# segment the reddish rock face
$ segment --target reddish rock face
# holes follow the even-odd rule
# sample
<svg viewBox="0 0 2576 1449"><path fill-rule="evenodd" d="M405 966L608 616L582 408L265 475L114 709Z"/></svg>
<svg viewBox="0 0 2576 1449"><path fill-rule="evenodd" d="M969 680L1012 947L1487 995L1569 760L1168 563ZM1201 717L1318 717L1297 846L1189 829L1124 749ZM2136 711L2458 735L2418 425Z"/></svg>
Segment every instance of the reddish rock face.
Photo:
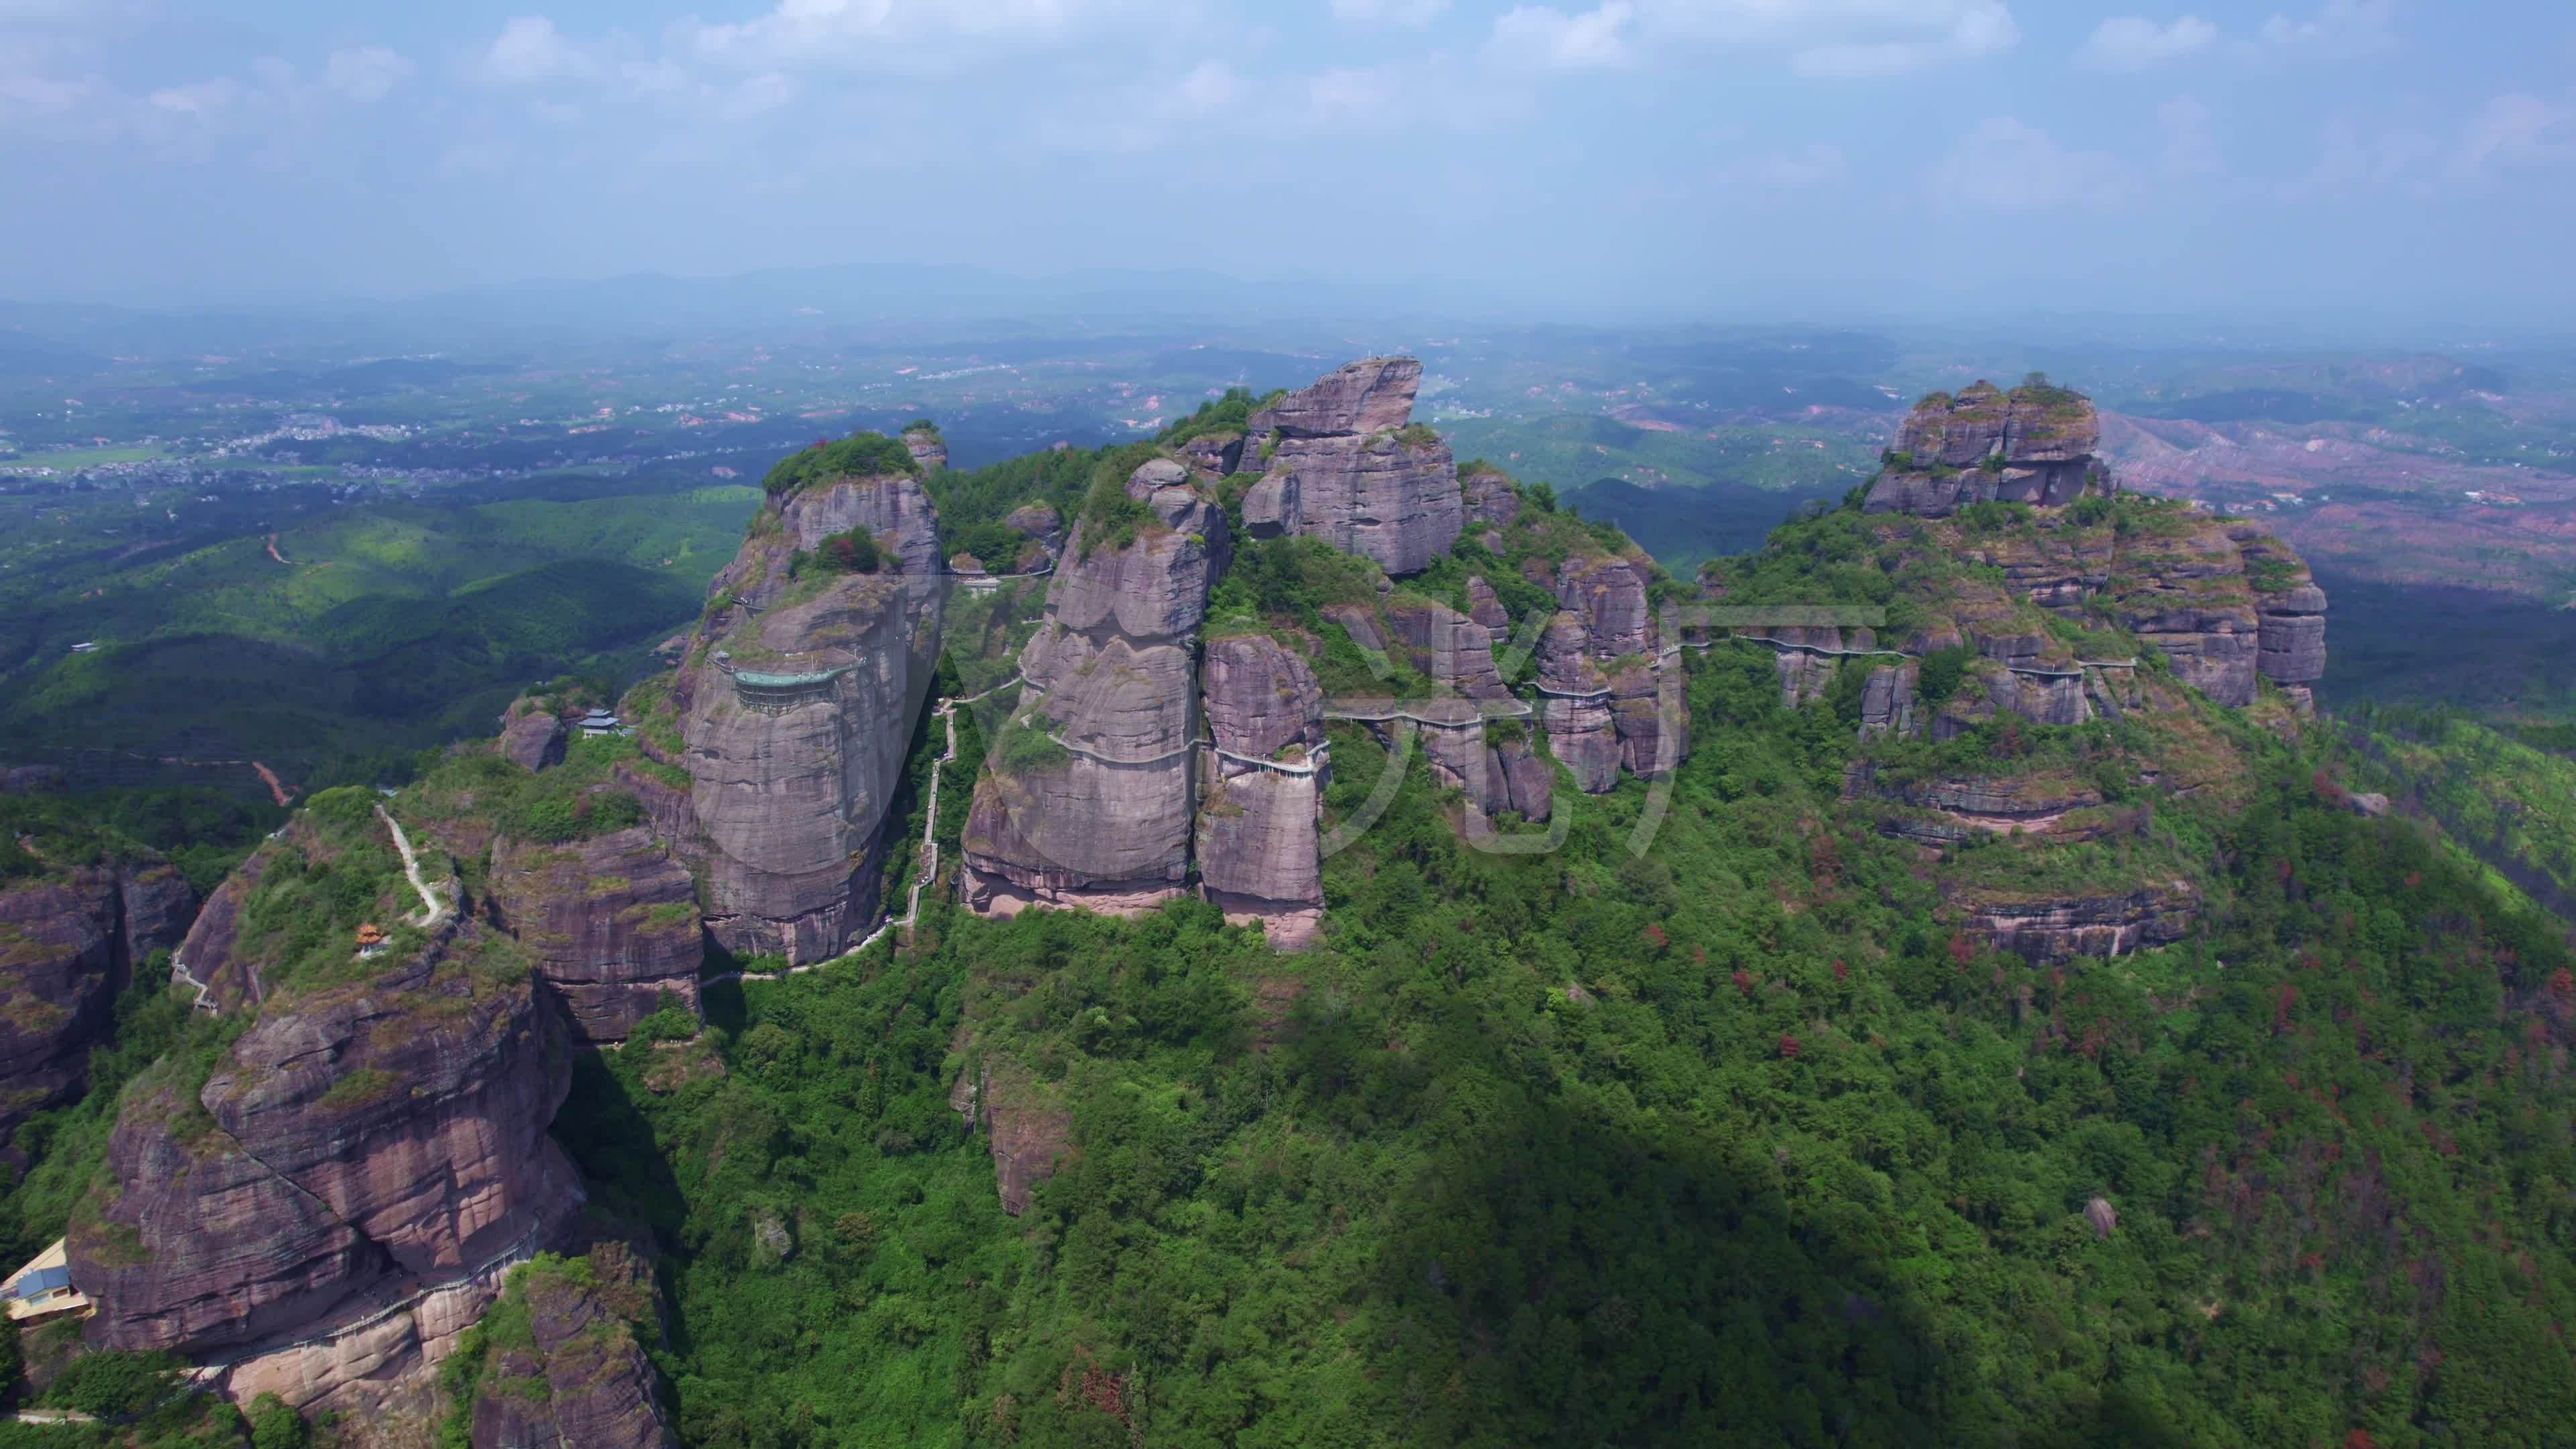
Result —
<svg viewBox="0 0 2576 1449"><path fill-rule="evenodd" d="M1187 470L1167 459L1137 468L1128 489L1148 503L1155 521L1124 547L1087 544L1081 524L1049 591L1044 620L1020 655L1025 686L1010 730L1042 729L1061 745L1062 758L1012 771L998 758L979 781L963 834L967 898L978 910L1006 913L1032 903L1084 906L1118 913L1146 909L1181 892L1187 884L1194 808L1195 632L1227 545L1225 514L1187 482Z"/></svg>
<svg viewBox="0 0 2576 1449"><path fill-rule="evenodd" d="M2188 882L2175 880L2119 894L2009 897L1971 892L1963 899L1973 931L1994 948L2013 952L2035 962L2063 961L2076 956L2113 956L2182 939L2200 907L2198 892Z"/></svg>
<svg viewBox="0 0 2576 1449"><path fill-rule="evenodd" d="M1461 479L1465 517L1471 522L1496 527L1508 526L1517 519L1519 508L1518 494L1508 477L1496 471L1480 470Z"/></svg>
<svg viewBox="0 0 2576 1449"><path fill-rule="evenodd" d="M1892 450L1903 456L1876 481L1865 505L1870 512L1902 512L1937 518L1967 504L2001 499L2053 506L2071 502L2089 490L2109 488L2107 474L2094 455L2099 441L2099 418L2090 400L2061 388L2024 386L2007 392L1981 381L1955 395L1937 394L1918 405L1899 428Z"/></svg>
<svg viewBox="0 0 2576 1449"><path fill-rule="evenodd" d="M1050 1103L1025 1071L1010 1063L987 1063L982 1073L978 1103L986 1122L1001 1206L1014 1217L1023 1212L1035 1185L1051 1175L1071 1145L1070 1113Z"/></svg>
<svg viewBox="0 0 2576 1449"><path fill-rule="evenodd" d="M529 1338L490 1349L470 1415L474 1449L517 1449L521 1446L556 1445L603 1449L676 1449L679 1436L663 1415L656 1388L658 1376L629 1323L605 1301L606 1295L559 1265L540 1263L516 1270L504 1301L510 1312L525 1312ZM517 1391L532 1380L546 1386L542 1395Z"/></svg>
<svg viewBox="0 0 2576 1449"><path fill-rule="evenodd" d="M0 893L0 1160L10 1160L9 1141L25 1117L73 1097L86 1083L89 1050L109 1026L114 1000L143 956L176 945L195 897L176 869L156 860L129 865L86 868Z"/></svg>
<svg viewBox="0 0 2576 1449"><path fill-rule="evenodd" d="M1421 369L1411 358L1371 358L1346 365L1252 416L1233 468L1265 474L1243 501L1246 530L1258 538L1284 533L1319 537L1342 550L1373 559L1392 574L1416 573L1451 548L1465 523L1463 498L1452 454L1428 431L1407 428Z"/></svg>
<svg viewBox="0 0 2576 1449"><path fill-rule="evenodd" d="M1322 901L1318 836L1322 790L1329 777L1323 761L1322 691L1307 661L1266 635L1220 639L1206 645L1205 712L1215 747L1203 760L1195 843L1202 888L1238 924L1258 921L1276 945L1301 945L1312 936Z"/></svg>
<svg viewBox="0 0 2576 1449"><path fill-rule="evenodd" d="M1257 439L1276 431L1292 439L1368 433L1402 427L1408 421L1421 376L1421 363L1406 356L1371 357L1348 363L1251 417L1246 434Z"/></svg>
<svg viewBox="0 0 2576 1449"><path fill-rule="evenodd" d="M688 822L676 845L708 882L708 929L728 948L741 953L775 951L801 962L837 956L873 925L884 816L899 782L904 746L928 691L943 595L935 515L916 477L896 476L835 480L805 488L761 516L736 558L713 582L710 597L737 603L709 614L671 691L693 781ZM850 529L865 529L889 551L893 572L843 575L789 589L793 555ZM766 693L740 683L731 669L810 682Z"/></svg>
<svg viewBox="0 0 2576 1449"><path fill-rule="evenodd" d="M492 862L492 896L504 922L530 956L541 978L563 1003L579 1037L590 1042L622 1041L637 1022L656 1009L662 993L676 994L694 1010L705 945L690 873L669 857L648 827L638 827L557 847L503 840L494 843Z"/></svg>
<svg viewBox="0 0 2576 1449"><path fill-rule="evenodd" d="M907 429L901 439L909 453L925 473L947 467L949 453L943 439L935 429Z"/></svg>
<svg viewBox="0 0 2576 1449"><path fill-rule="evenodd" d="M271 1000L199 1088L173 1079L134 1094L121 1112L109 1146L117 1187L80 1210L69 1238L73 1277L101 1306L92 1335L109 1346L195 1352L313 1326L359 1292L409 1280L446 1281L509 1251L548 1243L582 1201L577 1175L545 1131L569 1089L569 1057L553 1014L482 926L454 917L451 931L417 957L372 979Z"/></svg>
<svg viewBox="0 0 2576 1449"><path fill-rule="evenodd" d="M551 712L535 708L526 701L518 701L503 718L501 734L494 748L504 757L534 772L561 763L565 755L568 732L562 720Z"/></svg>

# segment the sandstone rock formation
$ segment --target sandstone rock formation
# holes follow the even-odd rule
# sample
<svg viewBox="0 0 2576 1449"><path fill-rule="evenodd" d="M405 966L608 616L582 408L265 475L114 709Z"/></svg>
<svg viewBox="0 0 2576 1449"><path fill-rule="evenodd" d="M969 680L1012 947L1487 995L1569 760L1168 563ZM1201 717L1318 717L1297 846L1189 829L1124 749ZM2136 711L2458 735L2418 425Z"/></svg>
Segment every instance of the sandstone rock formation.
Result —
<svg viewBox="0 0 2576 1449"><path fill-rule="evenodd" d="M489 1346L468 1411L473 1449L532 1449L536 1446L597 1446L601 1449L676 1449L680 1438L663 1413L657 1391L658 1376L632 1324L651 1310L651 1283L604 1284L591 1272L594 1259L573 1263L544 1259L513 1271L497 1317L508 1326L507 1336Z"/></svg>
<svg viewBox="0 0 2576 1449"><path fill-rule="evenodd" d="M2135 677L2120 660L2082 660L2052 637L2042 610L2080 621L2095 608L2165 656L2176 676L2229 706L2253 703L2259 677L2275 680L2302 713L2313 707L2308 687L2324 670L2325 597L2298 556L2258 526L2167 509L2128 517L2116 528L2104 517L2083 521L2057 507L2114 487L2095 455L2099 422L2090 402L2063 388L2027 386L2008 393L1982 383L1953 397L1936 393L1909 415L1867 500L1867 511L1943 519L1962 505L1994 499L2032 503L2043 510L2030 525L1997 531L1960 530L1913 542L1952 548L1966 561L2001 570L2001 587L1969 575L1948 579L1929 604L1937 620L1902 647L1916 653L1964 642L1991 664L1976 670L1976 684L1929 720L1911 709L1911 685L1892 674L1872 684L1863 731L1925 728L1938 738L2007 712L2040 723L2072 723L2121 711L2136 701ZM1784 699L1796 704L1818 697L1832 673L1817 660L1783 658Z"/></svg>
<svg viewBox="0 0 2576 1449"><path fill-rule="evenodd" d="M10 1142L25 1117L76 1096L87 1082L89 1051L110 1027L114 1001L145 955L177 945L196 899L176 869L153 856L132 861L75 867L0 892L0 1162L16 1162Z"/></svg>
<svg viewBox="0 0 2576 1449"><path fill-rule="evenodd" d="M2109 488L2108 474L2096 457L2100 423L2090 400L2068 390L2031 384L2007 392L1981 381L1955 395L1935 394L1918 404L1898 430L1888 466L1874 485L1865 505L1869 512L1903 512L1929 517L1945 516L1968 503L2002 500L2053 506L2072 502L2088 490Z"/></svg>
<svg viewBox="0 0 2576 1449"><path fill-rule="evenodd" d="M1414 358L1381 357L1352 362L1252 415L1245 440L1228 469L1263 474L1242 502L1245 527L1255 538L1284 533L1319 537L1345 551L1371 558L1393 575L1417 572L1448 550L1464 524L1463 498L1450 451L1429 429L1408 424L1422 369Z"/></svg>
<svg viewBox="0 0 2576 1449"><path fill-rule="evenodd" d="M2176 880L2142 885L2127 891L2057 895L1969 890L1962 901L1972 931L1994 948L2014 952L2033 962L2063 961L2078 956L2114 956L2183 939L2198 911L2200 894L2188 881Z"/></svg>
<svg viewBox="0 0 2576 1449"><path fill-rule="evenodd" d="M933 670L945 580L940 574L936 516L916 477L896 475L822 480L765 507L740 552L711 584L712 607L670 692L685 746L684 764L693 778L689 825L677 844L707 881L709 930L736 953L777 952L802 962L835 956L864 935L874 922L884 819ZM791 579L791 562L832 535L856 528L875 535L896 571L841 574L817 567Z"/></svg>
<svg viewBox="0 0 2576 1449"><path fill-rule="evenodd" d="M998 1198L1005 1211L1015 1217L1024 1211L1034 1186L1052 1174L1071 1142L1071 1116L1017 1063L987 1057L973 1073L959 1076L948 1099L970 1130L982 1123L994 1163Z"/></svg>
<svg viewBox="0 0 2576 1449"><path fill-rule="evenodd" d="M550 710L538 708L534 701L521 699L512 704L501 720L501 734L494 747L500 755L533 772L564 761L569 733L563 720Z"/></svg>
<svg viewBox="0 0 2576 1449"><path fill-rule="evenodd" d="M125 1100L109 1144L110 1187L81 1207L69 1236L73 1278L99 1305L89 1335L104 1346L226 1354L229 1383L241 1395L272 1388L299 1405L376 1406L387 1393L423 1391L422 1369L489 1295L498 1264L554 1242L582 1200L577 1176L546 1130L570 1085L562 1028L508 945L468 916L455 915L422 951L369 976L272 993L255 1023L199 1083L175 1062L156 1067Z"/></svg>
<svg viewBox="0 0 2576 1449"><path fill-rule="evenodd" d="M905 429L901 440L917 465L925 472L945 468L948 463L948 451L944 441L936 427L913 427Z"/></svg>
<svg viewBox="0 0 2576 1449"><path fill-rule="evenodd" d="M1266 635L1243 635L1208 642L1203 672L1204 706L1213 744L1203 758L1195 845L1202 888L1233 924L1260 923L1275 945L1293 948L1309 942L1320 925L1322 898L1318 833L1323 789L1329 778L1322 715L1322 692L1307 661Z"/></svg>
<svg viewBox="0 0 2576 1449"><path fill-rule="evenodd" d="M978 910L1006 913L1039 902L1125 912L1145 909L1184 890L1189 875L1197 701L1194 636L1227 544L1225 515L1174 461L1156 458L1133 470L1126 491L1148 505L1151 519L1128 544L1087 538L1088 523L1078 524L1048 594L1044 619L1021 654L1025 686L977 788L964 833L965 896Z"/></svg>
<svg viewBox="0 0 2576 1449"><path fill-rule="evenodd" d="M1005 525L1027 538L1043 554L1043 559L1031 563L1054 559L1060 553L1064 539L1064 529L1061 518L1056 509L1044 503L1032 503L1015 508L1004 518Z"/></svg>
<svg viewBox="0 0 2576 1449"><path fill-rule="evenodd" d="M501 839L492 846L492 899L502 921L530 957L540 978L562 1003L578 1038L593 1043L623 1041L637 1021L655 1010L664 992L675 995L695 1011L704 946L693 880L644 826L557 846Z"/></svg>
<svg viewBox="0 0 2576 1449"><path fill-rule="evenodd" d="M1538 683L1551 750L1588 794L1613 789L1621 768L1649 777L1675 768L1688 750L1683 713L1661 700L1662 671L1668 663L1648 599L1648 562L1636 555L1575 558L1533 580L1553 588L1560 607L1540 639Z"/></svg>

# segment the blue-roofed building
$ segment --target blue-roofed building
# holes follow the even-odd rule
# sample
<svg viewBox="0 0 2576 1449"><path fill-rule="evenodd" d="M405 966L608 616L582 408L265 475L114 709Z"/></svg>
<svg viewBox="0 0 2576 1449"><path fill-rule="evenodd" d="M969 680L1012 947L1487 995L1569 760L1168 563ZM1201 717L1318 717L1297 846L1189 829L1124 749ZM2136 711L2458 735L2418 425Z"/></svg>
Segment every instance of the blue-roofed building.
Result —
<svg viewBox="0 0 2576 1449"><path fill-rule="evenodd" d="M0 1286L0 1303L5 1303L8 1319L14 1325L30 1325L73 1314L87 1314L93 1305L71 1284L65 1242L58 1239Z"/></svg>

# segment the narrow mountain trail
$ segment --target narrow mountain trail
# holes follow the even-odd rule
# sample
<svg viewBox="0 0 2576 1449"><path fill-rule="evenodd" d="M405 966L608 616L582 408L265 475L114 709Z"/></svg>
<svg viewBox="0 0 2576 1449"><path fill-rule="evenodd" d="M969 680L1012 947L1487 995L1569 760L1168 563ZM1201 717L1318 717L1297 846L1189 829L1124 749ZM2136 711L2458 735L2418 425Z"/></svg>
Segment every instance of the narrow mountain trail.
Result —
<svg viewBox="0 0 2576 1449"><path fill-rule="evenodd" d="M424 904L421 919L407 922L425 929L434 929L445 917L446 907L434 894L420 870L417 856L402 827L380 804L375 811L388 827L404 865L406 876Z"/></svg>

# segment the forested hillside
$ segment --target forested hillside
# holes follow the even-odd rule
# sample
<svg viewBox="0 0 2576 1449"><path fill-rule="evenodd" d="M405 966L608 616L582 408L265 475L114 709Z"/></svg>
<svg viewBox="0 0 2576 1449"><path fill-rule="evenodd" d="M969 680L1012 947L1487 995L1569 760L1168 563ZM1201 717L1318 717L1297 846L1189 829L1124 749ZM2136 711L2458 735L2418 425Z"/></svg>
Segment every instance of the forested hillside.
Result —
<svg viewBox="0 0 2576 1449"><path fill-rule="evenodd" d="M1715 650L1692 681L1700 745L1648 856L1623 849L1646 787L1586 802L1562 853L1513 859L1463 850L1438 795L1416 777L1383 823L1327 871L1334 937L1313 956L1281 959L1192 903L1133 924L1048 913L992 924L941 910L911 950L716 995L700 1041L586 1063L561 1132L604 1199L652 1224L673 1255L676 1334L664 1352L692 1444L878 1441L930 1420L929 1441L963 1443L2104 1443L2544 1443L2576 1410L2559 1323L2571 1309L2566 1051L2576 1024L2563 926L2505 905L2412 824L2362 819L2320 793L2311 763L2275 744L2215 841L2221 891L2203 936L2182 947L2048 968L1976 949L1944 923L1911 846L1839 825L1846 736L1826 712L1781 710L1767 654ZM1068 1162L1016 1221L992 1210L992 1164L951 1108L952 1086L989 1056L1027 1065L988 1086L986 1109L1061 1135ZM1350 739L1346 779L1375 778Z"/></svg>
<svg viewBox="0 0 2576 1449"><path fill-rule="evenodd" d="M1145 442L953 471L928 423L789 454L667 671L594 720L581 687L511 702L499 740L430 753L401 790L324 790L213 888L195 922L122 904L212 885L225 856L152 857L172 822L80 823L74 796L11 807L24 856L0 856L10 1017L56 1061L14 1139L3 1229L22 1252L60 1236L96 1318L23 1336L28 1379L57 1405L113 1377L162 1418L95 1437L151 1446L220 1442L229 1422L167 1378L182 1359L273 1429L346 1445L1030 1445L2562 1445L2575 1418L2575 950L2545 884L2564 883L2555 755L2448 717L2315 711L2328 603L2301 560L2256 524L2118 492L2095 458L2090 403L2041 379L1926 398L1874 481L1677 580L1626 537L1408 421L1418 364L1371 357L1288 394L1231 393ZM76 885L115 932L63 945L33 928ZM369 627L398 653L417 621L379 609Z"/></svg>

